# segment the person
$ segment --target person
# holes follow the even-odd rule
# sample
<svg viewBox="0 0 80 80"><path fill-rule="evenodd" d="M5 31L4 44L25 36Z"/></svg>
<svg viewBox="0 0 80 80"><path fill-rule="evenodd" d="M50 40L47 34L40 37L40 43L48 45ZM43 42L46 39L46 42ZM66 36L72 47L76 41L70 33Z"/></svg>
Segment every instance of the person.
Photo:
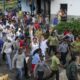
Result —
<svg viewBox="0 0 80 80"><path fill-rule="evenodd" d="M3 45L2 52L1 52L3 56L3 60L6 60L7 58L7 63L9 67L9 70L12 70L12 63L11 59L12 47L12 43L10 38L8 36L7 39L4 43Z"/></svg>
<svg viewBox="0 0 80 80"><path fill-rule="evenodd" d="M58 18L56 16L53 20L53 25L57 26L56 25L58 24Z"/></svg>
<svg viewBox="0 0 80 80"><path fill-rule="evenodd" d="M66 73L68 80L78 80L77 71L78 73L76 62L76 57L74 56L73 55L67 67L66 72Z"/></svg>
<svg viewBox="0 0 80 80"><path fill-rule="evenodd" d="M31 58L29 49L28 48L25 55L26 55L24 62L24 75L26 79L30 78L31 76L31 72L30 74L31 68Z"/></svg>
<svg viewBox="0 0 80 80"><path fill-rule="evenodd" d="M0 24L0 38L4 37L3 36L3 28Z"/></svg>
<svg viewBox="0 0 80 80"><path fill-rule="evenodd" d="M25 60L25 54L23 53L23 49L22 48L19 48L18 52L14 56L12 61L12 67L13 69L16 68L16 79L23 80L24 79L24 60ZM15 65L15 63L17 64ZM16 66L16 67L15 67Z"/></svg>
<svg viewBox="0 0 80 80"><path fill-rule="evenodd" d="M40 50L39 48L35 50L32 56L32 63L31 61L32 65L32 74L34 71L34 69L36 65L40 60L39 54L41 53L41 48Z"/></svg>
<svg viewBox="0 0 80 80"><path fill-rule="evenodd" d="M48 47L47 44L47 39L44 39L43 35L42 38L42 39L40 43L40 47L42 51L42 54L45 58L46 54L46 51Z"/></svg>
<svg viewBox="0 0 80 80"><path fill-rule="evenodd" d="M74 42L75 38L72 32L70 31L68 35L69 37L69 41Z"/></svg>
<svg viewBox="0 0 80 80"><path fill-rule="evenodd" d="M52 49L54 53L55 52L59 43L58 39L55 35L55 33L51 33L51 34L48 39L49 50L48 54L50 57L51 54Z"/></svg>
<svg viewBox="0 0 80 80"><path fill-rule="evenodd" d="M1 64L1 60L2 56L1 53L4 42L3 39L0 38L0 66Z"/></svg>
<svg viewBox="0 0 80 80"><path fill-rule="evenodd" d="M42 54L38 56L40 56L40 62L39 60L38 64L36 64L34 71L34 77L38 76L38 80L44 80L45 69L46 67L48 71L48 68L50 70L48 66L45 62L44 60L44 56Z"/></svg>
<svg viewBox="0 0 80 80"><path fill-rule="evenodd" d="M80 66L80 36L77 36L75 41L71 43L71 50L74 54L75 52L75 55L79 57L78 65L79 64Z"/></svg>
<svg viewBox="0 0 80 80"><path fill-rule="evenodd" d="M61 55L57 50L55 54L56 55L53 55L51 59L52 60L51 63L51 67L50 65L51 69L51 74L47 77L44 79L47 80L51 78L55 75L56 75L56 80L59 80L59 67L63 67L60 63L60 55Z"/></svg>
<svg viewBox="0 0 80 80"><path fill-rule="evenodd" d="M69 51L69 46L67 42L67 37L63 38L63 41L59 44L58 49L60 51L61 55L61 61L64 66L66 63L66 58Z"/></svg>
<svg viewBox="0 0 80 80"><path fill-rule="evenodd" d="M31 55L33 55L33 52L37 49L39 48L39 43L37 39L37 38L34 37L31 43Z"/></svg>

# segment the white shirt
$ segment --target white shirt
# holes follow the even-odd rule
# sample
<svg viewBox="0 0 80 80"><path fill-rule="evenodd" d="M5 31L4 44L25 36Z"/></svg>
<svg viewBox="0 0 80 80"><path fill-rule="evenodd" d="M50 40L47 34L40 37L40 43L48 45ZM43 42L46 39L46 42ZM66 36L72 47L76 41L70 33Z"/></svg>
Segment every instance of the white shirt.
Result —
<svg viewBox="0 0 80 80"><path fill-rule="evenodd" d="M10 42L5 42L3 46L2 53L5 52L6 54L10 54L12 52L11 45L12 47L12 43Z"/></svg>
<svg viewBox="0 0 80 80"><path fill-rule="evenodd" d="M47 43L47 40L43 40L42 42L41 40L40 47L42 51L43 55L45 55L46 49L48 47L46 43Z"/></svg>
<svg viewBox="0 0 80 80"><path fill-rule="evenodd" d="M59 51L64 53L67 52L68 48L68 44L63 42L59 45Z"/></svg>
<svg viewBox="0 0 80 80"><path fill-rule="evenodd" d="M32 17L32 21L34 24L36 20L35 17Z"/></svg>
<svg viewBox="0 0 80 80"><path fill-rule="evenodd" d="M33 54L34 51L39 48L39 43L33 43L32 41L32 50L31 54Z"/></svg>
<svg viewBox="0 0 80 80"><path fill-rule="evenodd" d="M15 26L12 24L10 24L10 28L13 29L11 28L15 29Z"/></svg>
<svg viewBox="0 0 80 80"><path fill-rule="evenodd" d="M16 36L20 36L21 34L20 30L19 32L18 30L16 33Z"/></svg>
<svg viewBox="0 0 80 80"><path fill-rule="evenodd" d="M24 67L24 63L25 55L24 53L20 54L16 53L14 57L13 56L12 66L14 69L14 64L16 60L16 68L20 69Z"/></svg>

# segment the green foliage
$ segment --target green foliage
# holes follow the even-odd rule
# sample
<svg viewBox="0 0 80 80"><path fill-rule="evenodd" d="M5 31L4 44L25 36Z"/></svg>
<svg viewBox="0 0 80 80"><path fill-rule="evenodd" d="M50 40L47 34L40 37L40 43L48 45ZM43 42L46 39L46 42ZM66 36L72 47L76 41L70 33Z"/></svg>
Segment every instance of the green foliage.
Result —
<svg viewBox="0 0 80 80"><path fill-rule="evenodd" d="M73 20L69 22L62 22L57 25L56 28L57 29L59 33L63 33L65 30L69 30L73 32L74 35L80 35L80 21L78 20Z"/></svg>

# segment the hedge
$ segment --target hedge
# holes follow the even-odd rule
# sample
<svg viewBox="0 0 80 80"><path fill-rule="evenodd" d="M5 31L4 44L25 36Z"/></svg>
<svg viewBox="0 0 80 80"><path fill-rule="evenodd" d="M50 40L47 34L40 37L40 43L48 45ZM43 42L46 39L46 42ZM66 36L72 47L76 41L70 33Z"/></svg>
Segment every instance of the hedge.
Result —
<svg viewBox="0 0 80 80"><path fill-rule="evenodd" d="M74 35L80 35L80 21L78 20L72 20L74 21L66 22L62 22L57 25L56 28L57 29L59 33L63 33L65 31L63 30L68 30L72 31Z"/></svg>

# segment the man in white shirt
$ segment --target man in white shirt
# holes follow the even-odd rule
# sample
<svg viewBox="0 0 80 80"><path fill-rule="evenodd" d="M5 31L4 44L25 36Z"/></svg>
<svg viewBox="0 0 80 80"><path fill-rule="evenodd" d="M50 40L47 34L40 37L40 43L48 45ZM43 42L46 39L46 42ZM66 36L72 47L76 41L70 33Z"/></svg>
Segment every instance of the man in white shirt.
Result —
<svg viewBox="0 0 80 80"><path fill-rule="evenodd" d="M16 74L16 79L19 80L17 79L21 80L25 80L22 78L24 78L23 74L24 76L24 70L23 72L24 66L24 60L26 56L25 55L23 52L22 48L19 48L18 53L15 54L13 58L12 65L13 68L16 66L17 71ZM16 65L15 64L16 62Z"/></svg>
<svg viewBox="0 0 80 80"><path fill-rule="evenodd" d="M12 44L10 39L8 37L7 39L3 46L1 54L2 53L4 55L5 54L7 59L8 67L9 65L9 70L12 70L12 65L11 58L12 48ZM3 56L3 57L4 57L5 56Z"/></svg>

